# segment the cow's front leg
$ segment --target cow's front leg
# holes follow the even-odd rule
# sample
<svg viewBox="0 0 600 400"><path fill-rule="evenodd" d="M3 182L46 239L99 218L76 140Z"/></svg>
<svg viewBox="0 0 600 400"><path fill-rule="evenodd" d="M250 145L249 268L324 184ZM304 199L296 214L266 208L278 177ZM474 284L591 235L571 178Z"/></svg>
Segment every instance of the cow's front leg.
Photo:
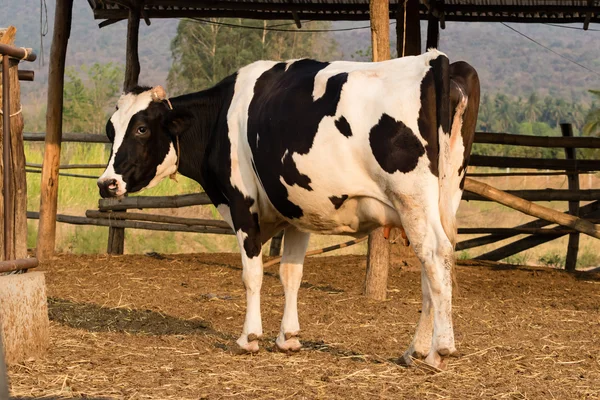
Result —
<svg viewBox="0 0 600 400"><path fill-rule="evenodd" d="M242 333L237 342L242 350L248 352L257 352L259 348L258 340L263 336L260 306L260 294L263 276L263 268L260 230L258 213L253 207L256 203L247 197L243 201L232 203L230 211L234 228L240 249L243 267L242 279L246 289L246 296L247 308Z"/></svg>
<svg viewBox="0 0 600 400"><path fill-rule="evenodd" d="M285 229L283 254L280 269L280 278L284 289L285 297L285 305L280 332L276 340L276 344L279 349L283 351L297 351L301 349L301 344L298 338L300 330L297 307L297 302L298 292L301 284L304 259L309 240L310 234L298 231L295 227L291 226Z"/></svg>

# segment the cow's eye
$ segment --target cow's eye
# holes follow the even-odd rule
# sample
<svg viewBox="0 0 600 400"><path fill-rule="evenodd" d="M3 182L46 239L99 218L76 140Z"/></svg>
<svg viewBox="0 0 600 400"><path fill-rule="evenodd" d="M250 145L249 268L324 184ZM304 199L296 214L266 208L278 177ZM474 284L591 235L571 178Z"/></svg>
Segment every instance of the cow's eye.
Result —
<svg viewBox="0 0 600 400"><path fill-rule="evenodd" d="M139 135L143 135L147 133L147 127L143 126L141 126L137 128L137 134Z"/></svg>

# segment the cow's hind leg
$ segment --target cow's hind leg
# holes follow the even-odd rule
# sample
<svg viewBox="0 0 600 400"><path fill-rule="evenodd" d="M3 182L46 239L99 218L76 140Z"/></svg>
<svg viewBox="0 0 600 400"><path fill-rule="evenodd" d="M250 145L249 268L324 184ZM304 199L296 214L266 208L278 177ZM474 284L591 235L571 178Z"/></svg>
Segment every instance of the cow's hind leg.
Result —
<svg viewBox="0 0 600 400"><path fill-rule="evenodd" d="M421 273L422 303L422 309L419 321L411 344L408 349L404 354L401 360L402 364L411 366L413 358L418 359L424 359L429 353L431 348L433 331L433 315L432 302L428 279L423 267Z"/></svg>
<svg viewBox="0 0 600 400"><path fill-rule="evenodd" d="M431 320L434 320L430 345L425 360L429 364L437 368L445 368L447 357L456 354L452 320L452 274L454 259L452 245L444 231L436 208L431 207L430 213L426 213L421 218L411 219L411 223L404 225L415 253L422 263L423 311L415 337L405 357L428 350L426 343L431 331ZM427 311L432 314L430 318Z"/></svg>
<svg viewBox="0 0 600 400"><path fill-rule="evenodd" d="M282 261L280 265L280 278L284 289L285 297L285 305L280 332L276 340L276 344L279 349L283 351L298 351L302 347L298 337L300 329L298 318L297 303L298 292L301 284L304 259L310 235L311 234L298 231L295 227L291 226L285 229L283 254Z"/></svg>

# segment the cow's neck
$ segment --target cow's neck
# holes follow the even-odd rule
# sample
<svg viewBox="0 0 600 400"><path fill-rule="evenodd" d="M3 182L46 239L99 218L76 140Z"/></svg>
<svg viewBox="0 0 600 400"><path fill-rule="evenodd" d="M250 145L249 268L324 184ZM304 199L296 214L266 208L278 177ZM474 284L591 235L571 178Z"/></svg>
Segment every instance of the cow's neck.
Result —
<svg viewBox="0 0 600 400"><path fill-rule="evenodd" d="M185 132L181 134L179 140L180 154L178 171L183 175L192 179L203 185L202 170L202 165L210 149L210 144L213 140L218 127L218 122L226 108L231 96L235 82L235 75L225 79L212 88L199 92L179 96L171 99L173 109L183 108L192 114L193 120L190 128Z"/></svg>

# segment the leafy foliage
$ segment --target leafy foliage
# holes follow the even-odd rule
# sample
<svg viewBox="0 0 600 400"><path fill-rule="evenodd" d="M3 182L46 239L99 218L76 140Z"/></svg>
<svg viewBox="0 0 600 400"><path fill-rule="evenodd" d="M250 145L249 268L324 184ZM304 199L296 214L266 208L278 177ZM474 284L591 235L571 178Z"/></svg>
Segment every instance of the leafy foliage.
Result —
<svg viewBox="0 0 600 400"><path fill-rule="evenodd" d="M65 100L63 116L65 132L71 132L104 133L105 126L109 111L113 110L116 103L116 98L119 91L123 73L122 68L111 63L105 64L96 63L91 66L81 66L82 75L73 68L67 68L66 73L66 80L64 88L64 96Z"/></svg>
<svg viewBox="0 0 600 400"><path fill-rule="evenodd" d="M305 57L324 59L331 58L337 45L323 33L287 32L269 31L269 25L278 25L277 22L237 19L211 19L211 23L202 23L192 20L184 19L179 24L176 35L171 44L173 62L168 78L169 89L176 93L203 89L215 84L220 80L243 66L260 59L281 60ZM329 23L321 22L310 26L314 29L321 29L329 27ZM223 23L251 27L250 29L222 25Z"/></svg>
<svg viewBox="0 0 600 400"><path fill-rule="evenodd" d="M590 93L595 96L595 98L585 120L585 124L583 128L583 134L586 136L596 135L600 135L600 104L596 103L596 101L600 101L600 90L589 90Z"/></svg>

